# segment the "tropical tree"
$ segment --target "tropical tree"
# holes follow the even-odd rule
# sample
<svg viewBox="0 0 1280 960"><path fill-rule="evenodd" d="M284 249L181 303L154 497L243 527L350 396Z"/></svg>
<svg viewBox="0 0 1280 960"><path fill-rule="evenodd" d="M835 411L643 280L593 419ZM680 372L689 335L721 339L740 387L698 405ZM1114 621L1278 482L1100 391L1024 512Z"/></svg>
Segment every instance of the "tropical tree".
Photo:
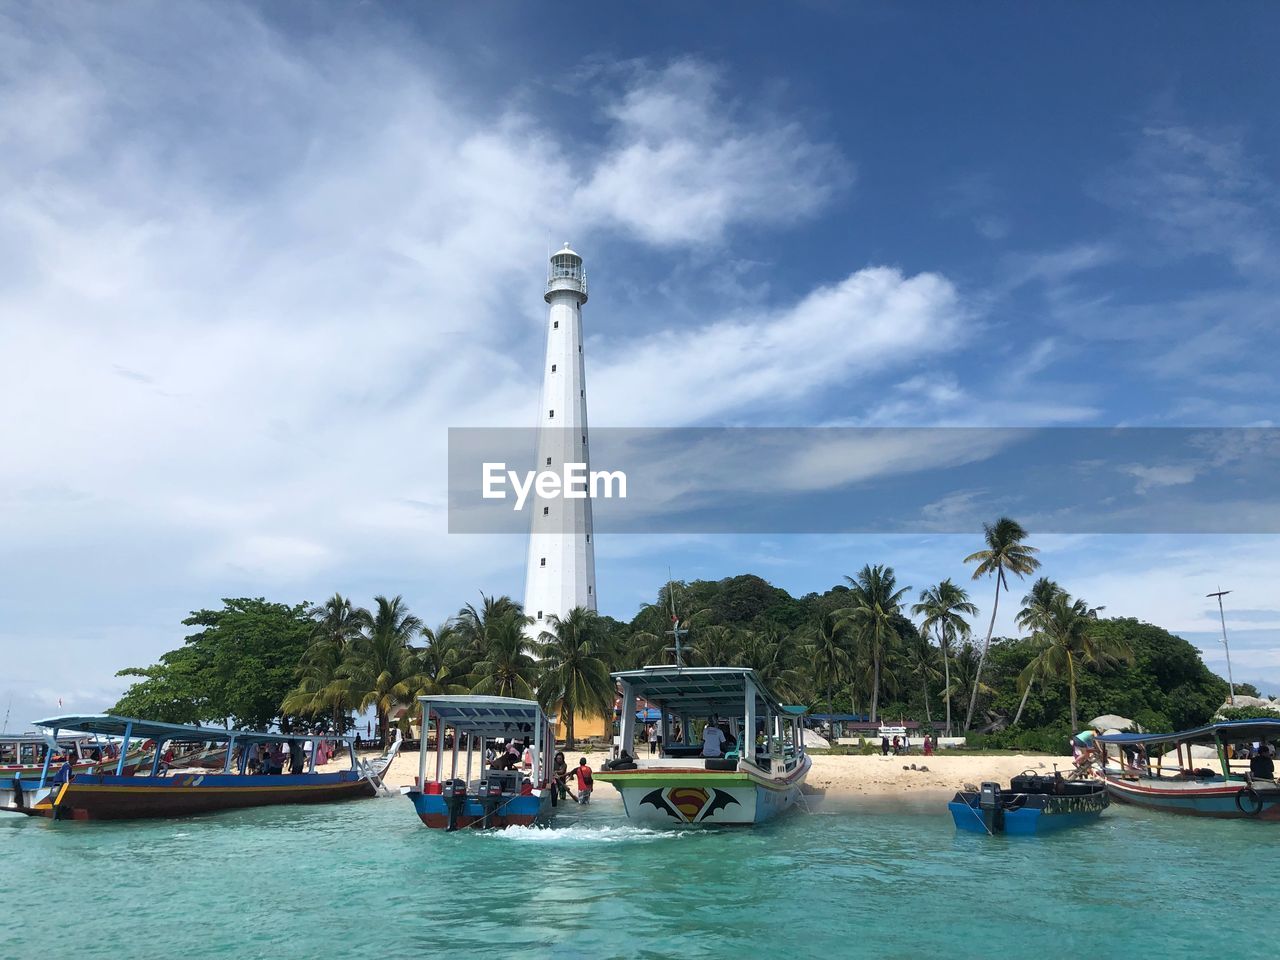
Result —
<svg viewBox="0 0 1280 960"><path fill-rule="evenodd" d="M309 716L316 716L328 713L334 729L343 733L351 702L347 699L345 685L337 683L340 668L347 657L350 647L371 621L367 610L354 606L349 599L336 593L323 604L311 607L307 614L315 621L312 639L298 666L297 684L287 695L281 705L282 713Z"/></svg>
<svg viewBox="0 0 1280 960"><path fill-rule="evenodd" d="M488 644L488 633L511 614L521 615L521 606L508 596L482 595L480 607L468 603L460 610L455 619L455 633L462 643L468 656L475 661L484 657Z"/></svg>
<svg viewBox="0 0 1280 960"><path fill-rule="evenodd" d="M1073 599L1064 591L1059 590L1051 599L1041 618L1037 638L1041 652L1024 668L1018 682L1028 686L1037 675L1055 676L1066 680L1069 692L1072 731L1079 727L1077 703L1077 675L1080 669L1091 666L1100 669L1119 662L1133 663L1133 654L1128 645L1109 634L1095 632L1098 608L1090 608L1083 599Z"/></svg>
<svg viewBox="0 0 1280 960"><path fill-rule="evenodd" d="M454 621L448 620L434 628L425 626L421 628L421 636L425 642L424 646L413 651L416 659L416 674L413 680L412 701L421 696L459 694L468 692L469 686L466 681L471 671L466 656L463 638L457 629Z"/></svg>
<svg viewBox="0 0 1280 960"><path fill-rule="evenodd" d="M797 645L789 633L777 625L767 623L758 628L745 631L742 636L738 659L741 665L754 669L766 686L778 696L784 699L800 699L800 693L805 687L798 675L796 657Z"/></svg>
<svg viewBox="0 0 1280 960"><path fill-rule="evenodd" d="M898 588L893 568L882 565L866 565L855 578L845 577L850 586L851 605L840 612L870 657L873 666L871 688L871 703L870 720L876 723L883 661L890 647L900 640L896 620L902 617L902 598L909 591L909 587Z"/></svg>
<svg viewBox="0 0 1280 960"><path fill-rule="evenodd" d="M410 646L410 640L419 634L422 624L409 610L400 595L390 599L382 595L375 597L376 607L362 635L351 644L349 654L339 669L332 696L344 696L360 710L374 707L380 738L387 739L389 713L398 705L412 703L415 690L419 688L417 656Z"/></svg>
<svg viewBox="0 0 1280 960"><path fill-rule="evenodd" d="M912 614L923 617L920 631L926 635L932 632L936 634L943 659L944 674L945 728L947 737L952 735L950 658L952 645L957 639L967 643L972 632L966 616L976 616L977 608L969 599L967 592L947 578L936 585L921 591L920 602L912 606Z"/></svg>
<svg viewBox="0 0 1280 960"><path fill-rule="evenodd" d="M983 668L988 654L997 613L1001 589L1008 587L1006 572L1022 577L1031 573L1041 565L1035 555L1039 549L1024 544L1027 533L1020 524L1008 517L1001 517L993 523L984 524L985 549L971 554L964 559L964 563L978 563L972 576L975 580L993 574L996 584L994 602L988 629L979 657L976 674L965 722L965 731L971 729L973 715L976 707Z"/></svg>
<svg viewBox="0 0 1280 960"><path fill-rule="evenodd" d="M696 657L704 666L724 666L737 665L740 658L740 644L732 627L720 625L699 629L697 640L692 646Z"/></svg>
<svg viewBox="0 0 1280 960"><path fill-rule="evenodd" d="M979 670L980 656L979 650L971 643L965 641L955 651L953 657L951 686L949 692L950 696L961 696L974 689L978 690L980 695L993 695L996 690L982 681Z"/></svg>
<svg viewBox="0 0 1280 960"><path fill-rule="evenodd" d="M1064 592L1058 583L1046 577L1040 577L1032 586L1031 590L1022 598L1022 607L1014 620L1020 628L1029 632L1034 636L1045 624L1054 599L1059 594ZM1018 685L1022 695L1013 722L1015 726L1019 723L1035 680L1041 677L1041 669L1028 667L1019 675Z"/></svg>
<svg viewBox="0 0 1280 960"><path fill-rule="evenodd" d="M830 612L820 616L805 632L803 655L811 666L813 680L818 689L825 689L827 708L834 712L834 690L848 681L851 677L853 664L848 625L844 618L835 612Z"/></svg>
<svg viewBox="0 0 1280 960"><path fill-rule="evenodd" d="M549 711L558 709L566 730L566 750L575 747L575 721L578 716L611 718L615 696L615 687L605 658L608 652L603 631L595 612L583 607L575 607L562 617L553 614L548 619L548 628L541 633L535 648L538 656L538 700Z"/></svg>
<svg viewBox="0 0 1280 960"><path fill-rule="evenodd" d="M924 635L912 638L906 645L906 662L911 675L919 679L922 685L927 723L932 726L930 699L930 682L942 678L942 674L936 667L936 655L934 649Z"/></svg>
<svg viewBox="0 0 1280 960"><path fill-rule="evenodd" d="M532 699L537 678L537 665L529 653L529 642L524 630L532 620L513 608L495 619L488 617L483 631L484 647L480 658L474 665L472 677L472 693L480 694Z"/></svg>

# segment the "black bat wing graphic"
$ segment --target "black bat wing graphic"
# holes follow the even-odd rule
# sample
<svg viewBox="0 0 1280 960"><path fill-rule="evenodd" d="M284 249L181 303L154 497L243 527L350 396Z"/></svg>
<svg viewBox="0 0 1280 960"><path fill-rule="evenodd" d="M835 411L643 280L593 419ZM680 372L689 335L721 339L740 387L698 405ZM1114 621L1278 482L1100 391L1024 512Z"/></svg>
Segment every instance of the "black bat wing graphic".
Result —
<svg viewBox="0 0 1280 960"><path fill-rule="evenodd" d="M731 794L726 791L717 788L713 790L713 796L709 803L707 804L699 818L699 823L708 819L717 811L731 805L741 805Z"/></svg>
<svg viewBox="0 0 1280 960"><path fill-rule="evenodd" d="M644 796L640 801L640 805L650 804L657 809L666 813L673 818L677 820L682 820L684 819L680 814L663 796L663 790L660 788L652 791Z"/></svg>

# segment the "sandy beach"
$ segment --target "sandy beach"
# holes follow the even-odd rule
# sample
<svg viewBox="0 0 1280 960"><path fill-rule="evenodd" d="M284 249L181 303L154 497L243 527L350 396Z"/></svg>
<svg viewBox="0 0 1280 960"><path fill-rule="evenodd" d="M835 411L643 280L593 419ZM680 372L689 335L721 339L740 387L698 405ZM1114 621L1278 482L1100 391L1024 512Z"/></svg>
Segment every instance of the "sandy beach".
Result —
<svg viewBox="0 0 1280 960"><path fill-rule="evenodd" d="M808 778L808 784L833 796L891 796L922 791L950 792L960 789L967 783L978 784L987 779L1006 783L1013 776L1025 770L1051 774L1055 764L1064 772L1070 769L1070 758L1040 755L924 756L916 754L907 756L852 756L824 755L812 756L813 766ZM394 787L412 784L417 774L419 759L417 752L397 756L386 779L388 785ZM575 766L579 757L586 756L593 769L599 770L607 758L605 753L576 751L569 758L570 766Z"/></svg>

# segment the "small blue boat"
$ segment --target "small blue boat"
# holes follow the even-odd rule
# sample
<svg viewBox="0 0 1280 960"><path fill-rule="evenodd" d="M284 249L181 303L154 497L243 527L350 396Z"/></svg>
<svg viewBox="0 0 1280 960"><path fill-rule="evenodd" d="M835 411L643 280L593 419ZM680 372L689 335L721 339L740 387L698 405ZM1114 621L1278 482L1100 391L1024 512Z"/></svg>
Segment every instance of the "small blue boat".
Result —
<svg viewBox="0 0 1280 960"><path fill-rule="evenodd" d="M957 830L988 834L1037 835L1095 822L1109 803L1105 785L1098 781L1067 781L1059 774L1044 776L1027 772L1012 779L1008 790L993 782L982 783L980 790L959 791L948 805Z"/></svg>

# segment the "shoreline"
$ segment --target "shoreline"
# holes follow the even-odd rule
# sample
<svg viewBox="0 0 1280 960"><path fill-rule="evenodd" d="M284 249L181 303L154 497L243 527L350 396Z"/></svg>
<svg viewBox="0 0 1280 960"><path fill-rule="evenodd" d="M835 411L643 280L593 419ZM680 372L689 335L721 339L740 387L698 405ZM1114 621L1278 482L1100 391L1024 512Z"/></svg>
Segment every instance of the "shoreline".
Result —
<svg viewBox="0 0 1280 960"><path fill-rule="evenodd" d="M1055 765L1065 774L1071 767L1070 757L1030 754L969 755L959 756L910 754L902 756L821 755L811 756L813 765L806 784L830 797L882 796L893 797L918 793L935 795L962 790L966 783L979 784L984 781L998 781L1006 786L1011 777L1028 770L1043 774L1052 774ZM420 756L416 752L397 756L383 780L393 789L415 782ZM599 751L565 752L570 768L576 767L578 758L585 756L593 770L599 770L609 755ZM428 757L428 771L433 773L432 758ZM446 753L446 769L450 761Z"/></svg>

